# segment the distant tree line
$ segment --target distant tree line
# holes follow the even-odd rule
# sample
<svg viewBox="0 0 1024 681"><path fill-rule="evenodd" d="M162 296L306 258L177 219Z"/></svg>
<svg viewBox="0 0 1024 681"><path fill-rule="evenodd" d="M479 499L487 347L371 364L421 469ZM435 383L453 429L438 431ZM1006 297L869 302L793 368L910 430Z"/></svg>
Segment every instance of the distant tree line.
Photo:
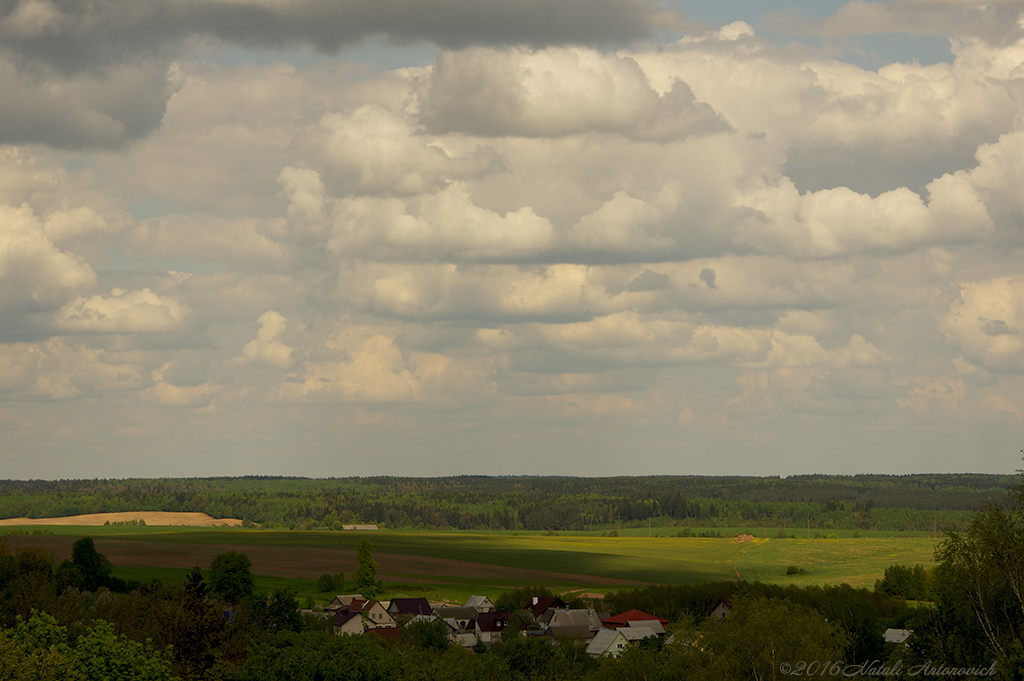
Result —
<svg viewBox="0 0 1024 681"><path fill-rule="evenodd" d="M766 521L772 528L865 529L916 531L965 526L972 514L989 504L1004 504L1012 476L966 475L731 477L672 476L596 478L540 477L355 478L329 479L256 477L193 479L0 481L0 518L35 518L122 511L204 512L216 518L240 518L245 524L292 529L340 530L344 524L371 523L393 528L420 529L483 529L572 531L620 529L652 523L702 527L759 526Z"/></svg>

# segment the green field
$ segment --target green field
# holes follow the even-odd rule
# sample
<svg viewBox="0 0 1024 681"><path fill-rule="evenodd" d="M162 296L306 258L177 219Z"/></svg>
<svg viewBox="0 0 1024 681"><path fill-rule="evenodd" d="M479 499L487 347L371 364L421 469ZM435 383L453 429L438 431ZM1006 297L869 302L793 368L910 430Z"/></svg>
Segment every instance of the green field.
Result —
<svg viewBox="0 0 1024 681"><path fill-rule="evenodd" d="M320 574L342 570L349 577L355 568L355 550L362 539L371 539L385 586L384 598L405 595L457 602L472 594L494 596L514 586L545 586L559 593L570 591L599 593L651 583L688 583L736 579L798 585L847 583L870 588L891 563L933 565L934 540L927 537L891 537L884 533L866 533L862 538L814 539L755 539L741 544L731 539L676 537L677 528L654 528L628 531L631 536L603 537L596 533L561 534L462 532L312 532L217 528L99 527L51 526L52 535L11 536L11 547L41 544L61 560L70 554L70 545L77 537L90 536L115 565L115 574L125 579L179 581L195 563L206 569L215 554L233 549L250 555L259 591L283 587L296 591L300 598L324 602L330 596L316 592L316 579ZM760 537L765 528L735 528ZM802 575L786 575L790 564L807 572Z"/></svg>

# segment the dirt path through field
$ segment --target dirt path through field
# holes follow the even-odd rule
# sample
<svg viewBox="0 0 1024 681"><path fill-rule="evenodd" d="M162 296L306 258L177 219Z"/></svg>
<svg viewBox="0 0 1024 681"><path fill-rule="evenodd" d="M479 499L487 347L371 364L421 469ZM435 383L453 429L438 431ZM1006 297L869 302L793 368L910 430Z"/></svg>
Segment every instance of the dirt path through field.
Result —
<svg viewBox="0 0 1024 681"><path fill-rule="evenodd" d="M226 551L235 551L247 554L253 562L253 574L284 577L314 579L325 573L334 573L340 570L349 576L356 568L356 551L323 548L250 544L196 544L126 540L106 537L94 537L96 549L118 567L167 567L190 568L196 565L207 568L215 556ZM444 581L448 577L458 582L467 577L493 580L497 583L531 580L550 583L572 583L617 586L640 586L648 582L586 575L499 566L460 560L381 552L373 552L378 565L378 577L386 581L401 581L413 583ZM38 545L54 553L58 561L70 557L71 547L78 537L58 536L12 536L12 547Z"/></svg>

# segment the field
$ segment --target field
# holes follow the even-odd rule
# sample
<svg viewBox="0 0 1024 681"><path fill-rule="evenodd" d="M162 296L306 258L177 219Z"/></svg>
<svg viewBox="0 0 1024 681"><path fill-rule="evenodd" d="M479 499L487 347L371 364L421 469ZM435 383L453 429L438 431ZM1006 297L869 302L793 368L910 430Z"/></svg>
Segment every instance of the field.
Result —
<svg viewBox="0 0 1024 681"><path fill-rule="evenodd" d="M38 544L51 551L59 561L69 556L72 543L81 536L93 536L97 549L111 560L119 577L144 581L155 578L178 581L194 564L206 568L217 554L234 549L250 556L259 591L283 587L296 591L300 598L323 602L330 596L315 592L318 575L343 571L347 578L354 572L357 543L367 537L373 542L379 577L387 588L382 597L424 596L432 600L461 602L471 594L494 596L514 586L546 586L556 592L599 593L652 583L688 583L736 579L798 585L841 583L870 587L891 563L932 565L934 541L926 537L878 537L826 539L755 539L741 543L725 538L672 537L679 528L650 528L638 536L607 537L501 533L383 531L364 533L277 531L229 528L107 526L89 527L48 526L49 535L11 536L11 548ZM785 575L790 564L807 572L802 575Z"/></svg>

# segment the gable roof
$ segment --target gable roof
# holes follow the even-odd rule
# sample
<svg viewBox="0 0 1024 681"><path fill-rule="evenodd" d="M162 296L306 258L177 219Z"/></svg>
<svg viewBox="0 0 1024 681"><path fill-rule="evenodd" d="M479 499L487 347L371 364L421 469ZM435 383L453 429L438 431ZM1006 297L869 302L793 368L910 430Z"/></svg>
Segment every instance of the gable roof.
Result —
<svg viewBox="0 0 1024 681"><path fill-rule="evenodd" d="M632 620L658 620L663 625L667 625L669 621L655 616L637 609L632 609L601 621L603 625L611 627L617 627L626 626Z"/></svg>
<svg viewBox="0 0 1024 681"><path fill-rule="evenodd" d="M540 615L550 608L553 609L566 609L566 604L560 598L556 597L533 597L533 602L526 609L530 611L535 617Z"/></svg>
<svg viewBox="0 0 1024 681"><path fill-rule="evenodd" d="M493 610L495 606L487 596L473 596L469 598L463 606L469 608L474 608L478 610L485 609L485 608Z"/></svg>
<svg viewBox="0 0 1024 681"><path fill-rule="evenodd" d="M600 616L592 609L584 609L566 610L557 609L549 611L539 620L550 627L573 626L588 626L595 629L602 627Z"/></svg>
<svg viewBox="0 0 1024 681"><path fill-rule="evenodd" d="M337 610L334 615L334 622L335 626L341 626L354 618L360 617L360 613L355 611L343 610Z"/></svg>
<svg viewBox="0 0 1024 681"><path fill-rule="evenodd" d="M622 647L615 644L618 642L623 646L626 644L626 640L618 630L601 629L590 642L587 647L587 653L594 656L598 656L607 653L617 654L617 648ZM616 649L612 649L614 645Z"/></svg>
<svg viewBox="0 0 1024 681"><path fill-rule="evenodd" d="M662 635L666 633L666 630L659 620L629 620L627 629L632 628L647 628L652 630L655 634Z"/></svg>
<svg viewBox="0 0 1024 681"><path fill-rule="evenodd" d="M548 627L543 634L546 637L551 637L556 638L561 637L590 639L594 637L596 633L594 629L587 625L557 625Z"/></svg>
<svg viewBox="0 0 1024 681"><path fill-rule="evenodd" d="M511 617L516 617L519 621L518 625L521 631L526 628L525 623L519 616L506 612L489 612L487 613L479 613L476 618L476 627L478 631L485 632L498 632L503 631L508 628L508 622Z"/></svg>
<svg viewBox="0 0 1024 681"><path fill-rule="evenodd" d="M902 644L913 634L913 630L888 628L884 633L884 642L889 643Z"/></svg>
<svg viewBox="0 0 1024 681"><path fill-rule="evenodd" d="M400 598L392 599L387 609L392 615L401 614L428 615L431 613L431 607L426 598Z"/></svg>
<svg viewBox="0 0 1024 681"><path fill-rule="evenodd" d="M478 615L476 610L472 608L460 607L434 607L432 613L443 618L451 618L461 620L471 620Z"/></svg>
<svg viewBox="0 0 1024 681"><path fill-rule="evenodd" d="M657 633L652 629L646 626L642 627L627 626L617 629L628 641L636 641L645 638L657 636Z"/></svg>

